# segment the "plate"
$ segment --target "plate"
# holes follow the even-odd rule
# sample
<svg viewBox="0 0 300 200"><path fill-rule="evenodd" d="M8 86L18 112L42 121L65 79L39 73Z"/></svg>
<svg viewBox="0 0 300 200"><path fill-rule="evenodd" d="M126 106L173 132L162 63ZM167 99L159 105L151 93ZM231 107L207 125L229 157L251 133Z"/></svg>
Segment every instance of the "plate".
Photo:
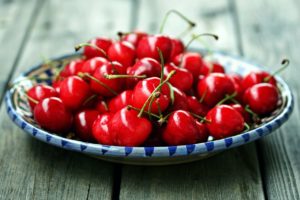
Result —
<svg viewBox="0 0 300 200"><path fill-rule="evenodd" d="M212 156L222 151L249 143L265 136L273 132L280 127L283 123L287 121L292 112L294 103L291 91L285 81L277 75L276 78L281 92L282 106L274 112L271 117L265 118L263 124L249 131L230 137L223 139L194 144L174 146L150 147L133 147L113 146L89 143L66 138L54 134L41 129L34 121L26 98L22 93L22 88L30 88L33 84L40 83L51 84L51 78L53 78L55 73L55 68L63 66L71 60L82 56L79 54L70 54L52 60L51 66L45 64L41 64L33 67L28 71L19 76L14 82L14 87L6 92L5 100L8 115L14 123L26 133L35 138L44 142L67 150L80 152L84 154L108 161L127 164L144 165L164 165L184 163L202 159ZM251 71L261 69L261 66L252 62L239 57L226 54L222 52L215 52L210 56L224 66L227 73L233 72L244 75Z"/></svg>

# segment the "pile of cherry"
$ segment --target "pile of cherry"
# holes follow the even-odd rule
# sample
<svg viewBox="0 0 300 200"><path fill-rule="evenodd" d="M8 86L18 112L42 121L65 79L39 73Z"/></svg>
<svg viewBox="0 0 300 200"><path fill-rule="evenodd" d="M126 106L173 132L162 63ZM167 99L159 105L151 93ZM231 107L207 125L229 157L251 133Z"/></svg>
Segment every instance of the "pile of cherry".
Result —
<svg viewBox="0 0 300 200"><path fill-rule="evenodd" d="M205 60L203 56L196 52L188 52L181 40L164 35L150 35L140 32L133 32L123 35L117 42L107 38L99 37L77 47L83 47L83 54L82 58L74 60L64 66L55 78L51 86L39 84L32 87L26 93L35 121L45 130L64 136L71 132L75 133L77 139L85 141L109 145L128 146L150 146L179 145L206 142L208 138L216 140L235 135L247 130L255 124L256 120L269 115L279 107L280 93L275 78L270 74L264 71L254 71L243 77L237 74L226 74L223 66L216 62ZM283 64L288 62L284 59Z"/></svg>

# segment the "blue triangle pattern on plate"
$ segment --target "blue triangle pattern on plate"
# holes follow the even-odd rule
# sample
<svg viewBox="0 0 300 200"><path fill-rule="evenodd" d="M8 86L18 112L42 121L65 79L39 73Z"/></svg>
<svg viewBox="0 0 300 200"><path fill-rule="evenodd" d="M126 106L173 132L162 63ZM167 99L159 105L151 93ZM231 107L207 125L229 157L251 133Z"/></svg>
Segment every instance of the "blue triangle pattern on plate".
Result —
<svg viewBox="0 0 300 200"><path fill-rule="evenodd" d="M170 157L171 156L175 154L177 149L177 147L175 146L170 146L168 147L169 153Z"/></svg>
<svg viewBox="0 0 300 200"><path fill-rule="evenodd" d="M51 142L49 141L53 138L52 137L51 135L46 135L46 141L49 142Z"/></svg>
<svg viewBox="0 0 300 200"><path fill-rule="evenodd" d="M151 157L154 151L154 147L144 147L145 153L145 155L150 157L150 155Z"/></svg>
<svg viewBox="0 0 300 200"><path fill-rule="evenodd" d="M131 147L125 147L125 156L127 156L131 154L133 150L133 148Z"/></svg>
<svg viewBox="0 0 300 200"><path fill-rule="evenodd" d="M260 137L262 136L264 131L263 130L262 128L258 128L256 131Z"/></svg>
<svg viewBox="0 0 300 200"><path fill-rule="evenodd" d="M227 148L231 146L233 142L233 139L231 138L226 138L225 140L225 144Z"/></svg>
<svg viewBox="0 0 300 200"><path fill-rule="evenodd" d="M61 144L63 147L67 145L68 142L64 140L61 140Z"/></svg>
<svg viewBox="0 0 300 200"><path fill-rule="evenodd" d="M37 129L33 128L32 132L33 136L36 136L37 134Z"/></svg>
<svg viewBox="0 0 300 200"><path fill-rule="evenodd" d="M15 121L17 117L14 113L13 116L12 120Z"/></svg>
<svg viewBox="0 0 300 200"><path fill-rule="evenodd" d="M87 147L87 145L81 144L80 147L81 151L84 151Z"/></svg>
<svg viewBox="0 0 300 200"><path fill-rule="evenodd" d="M214 148L214 142L207 142L205 143L207 151L212 151Z"/></svg>
<svg viewBox="0 0 300 200"><path fill-rule="evenodd" d="M24 129L26 129L24 128L28 125L24 122L21 123L21 128Z"/></svg>
<svg viewBox="0 0 300 200"><path fill-rule="evenodd" d="M245 142L248 142L250 138L250 136L247 132L246 134L243 134L242 136Z"/></svg>
<svg viewBox="0 0 300 200"><path fill-rule="evenodd" d="M8 107L7 109L7 113L10 113L11 109L11 107Z"/></svg>
<svg viewBox="0 0 300 200"><path fill-rule="evenodd" d="M108 151L110 147L109 145L101 145L103 146L101 150L103 156L106 152L108 152Z"/></svg>
<svg viewBox="0 0 300 200"><path fill-rule="evenodd" d="M266 125L266 126L269 132L273 131L272 130L272 126L270 124Z"/></svg>
<svg viewBox="0 0 300 200"><path fill-rule="evenodd" d="M190 145L186 145L187 153L187 154L191 154L195 149L195 145L193 144L188 144Z"/></svg>

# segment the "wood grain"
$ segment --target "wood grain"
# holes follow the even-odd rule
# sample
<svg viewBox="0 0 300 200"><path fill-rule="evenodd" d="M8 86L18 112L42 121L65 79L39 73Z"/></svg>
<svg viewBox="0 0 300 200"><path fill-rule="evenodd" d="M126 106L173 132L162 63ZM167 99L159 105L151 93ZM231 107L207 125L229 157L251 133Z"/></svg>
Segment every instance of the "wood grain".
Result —
<svg viewBox="0 0 300 200"><path fill-rule="evenodd" d="M5 111L5 107L2 104L0 114L0 199L110 199L113 195L113 176L115 165L82 155L78 153L74 153L44 144L28 136L15 126L8 118ZM99 35L113 36L119 28L128 29L130 22L129 14L131 5L130 1L105 1L91 0L87 1L73 0L62 1L56 0L48 0L43 3L35 22L32 25L28 40L24 41L24 46L23 50L20 54L20 58L13 77L18 76L20 72L27 70L30 66L42 62L42 56L51 57L74 52L73 46L78 43ZM1 56L6 56L8 53L1 53Z"/></svg>
<svg viewBox="0 0 300 200"><path fill-rule="evenodd" d="M260 173L254 143L243 147L231 150L223 153L212 158L184 165L159 167L140 167L124 166L122 171L120 199L264 199ZM165 12L171 8L175 8L181 11L191 18L196 20L199 25L195 32L215 32L220 35L220 40L215 47L230 51L234 53L238 52L238 45L235 39L235 26L232 13L232 5L225 1L215 1L207 3L207 1L191 1L185 2L173 0L171 1L141 1L137 26L140 29L155 32L159 26L158 19L162 19ZM165 32L178 33L181 26L185 27L185 24L181 24L180 20L174 16L167 25Z"/></svg>
<svg viewBox="0 0 300 200"><path fill-rule="evenodd" d="M299 68L300 62L298 41L300 40L300 30L299 26L300 16L300 4L298 1L272 0L263 1L255 0L251 4L237 0L237 8L240 18L240 26L242 34L242 45L244 49L245 56L256 60L269 67L270 70L278 69L280 60L284 57L291 58L291 66L281 74L291 87L295 98L295 106L293 115L289 120L279 131L265 138L259 142L259 147L261 155L264 184L267 196L271 199L300 199L299 188L300 190L300 150L299 146L300 140L300 128L299 123L300 119L299 112L299 104L300 100L299 93L300 86L299 79Z"/></svg>

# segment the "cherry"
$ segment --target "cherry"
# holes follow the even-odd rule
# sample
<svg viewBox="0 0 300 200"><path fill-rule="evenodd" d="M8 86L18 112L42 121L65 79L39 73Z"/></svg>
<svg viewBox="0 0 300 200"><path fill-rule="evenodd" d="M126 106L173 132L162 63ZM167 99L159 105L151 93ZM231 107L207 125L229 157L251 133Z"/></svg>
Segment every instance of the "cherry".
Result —
<svg viewBox="0 0 300 200"><path fill-rule="evenodd" d="M28 100L30 107L33 112L34 108L38 102L46 98L51 97L56 97L59 95L53 87L45 85L43 85L39 84L34 86L27 91Z"/></svg>
<svg viewBox="0 0 300 200"><path fill-rule="evenodd" d="M109 109L107 104L105 100L101 99L99 99L96 104L95 107L96 110L101 114L103 114L109 112Z"/></svg>
<svg viewBox="0 0 300 200"><path fill-rule="evenodd" d="M133 91L132 96L133 100L132 105L133 106L140 109L142 109L144 106L146 111L157 114L157 113L165 111L169 105L170 101L170 91L169 87L165 84L161 87L161 91L156 93L155 95L157 95L154 100L150 108L150 101L146 102L151 96L153 92L160 84L160 79L156 77L152 77L140 81L138 82Z"/></svg>
<svg viewBox="0 0 300 200"><path fill-rule="evenodd" d="M189 111L200 116L206 116L206 115L209 110L209 108L203 104L199 102L195 96L188 96L187 98L188 108L189 106Z"/></svg>
<svg viewBox="0 0 300 200"><path fill-rule="evenodd" d="M112 113L114 113L120 110L128 105L131 105L132 101L132 90L127 90L125 91L124 91L117 96L111 99L108 104L109 111Z"/></svg>
<svg viewBox="0 0 300 200"><path fill-rule="evenodd" d="M244 78L242 82L242 87L244 91L245 91L252 86L255 85L259 83L263 83L265 82L264 79L271 76L270 75L270 74L264 71L258 71L254 72L251 72L247 75ZM272 77L265 83L269 83L275 86L275 87L277 86L277 82L274 77Z"/></svg>
<svg viewBox="0 0 300 200"><path fill-rule="evenodd" d="M276 109L279 98L279 94L277 88L273 85L269 83L260 83L255 85L254 85L245 91L243 99L245 104L249 105L250 109L255 113L259 115L265 115L270 113Z"/></svg>
<svg viewBox="0 0 300 200"><path fill-rule="evenodd" d="M186 94L177 88L176 87L172 87L172 88L174 92L174 101L171 107L170 108L171 111L179 110L183 110L187 111L189 110L187 97Z"/></svg>
<svg viewBox="0 0 300 200"><path fill-rule="evenodd" d="M128 108L124 108L115 113L109 124L115 144L121 146L138 146L144 143L149 136L152 130L152 125L150 121L145 118L141 117L138 116L138 112L134 110L128 110Z"/></svg>
<svg viewBox="0 0 300 200"><path fill-rule="evenodd" d="M170 60L172 60L178 55L184 52L184 48L185 50L183 42L179 39L175 38L171 38L172 49L170 55Z"/></svg>
<svg viewBox="0 0 300 200"><path fill-rule="evenodd" d="M37 123L44 129L59 134L65 133L70 130L72 123L73 118L71 114L66 108L61 99L60 99L56 97L50 97L42 100L35 106L34 111L34 118Z"/></svg>
<svg viewBox="0 0 300 200"><path fill-rule="evenodd" d="M161 66L159 62L154 59L150 58L143 58L139 60L133 65L134 66L126 69L128 69L127 72L128 75L133 75L137 76L141 75L145 75L148 77L159 77L161 72ZM128 78L129 79L126 79L128 88L133 88L139 80L140 79L134 78Z"/></svg>
<svg viewBox="0 0 300 200"><path fill-rule="evenodd" d="M191 144L196 143L199 135L198 128L198 127L195 120L191 114L190 114L186 111L180 110L176 110L178 111L175 111L169 116L167 124L163 132L162 139L169 145L176 145Z"/></svg>
<svg viewBox="0 0 300 200"><path fill-rule="evenodd" d="M242 100L244 91L242 87L242 82L243 78L240 75L236 74L229 74L226 76L230 78L230 79L233 83L235 90L235 91L237 95L235 98L236 99L239 101L241 101Z"/></svg>
<svg viewBox="0 0 300 200"><path fill-rule="evenodd" d="M95 57L93 58L92 58L86 61L83 65L80 71L83 73L88 73L92 75L95 71L95 70L103 65L108 63L108 60L106 58L100 57Z"/></svg>
<svg viewBox="0 0 300 200"><path fill-rule="evenodd" d="M113 61L116 61L122 64L126 68L130 66L134 63L135 55L135 48L130 42L122 41L120 42L116 42L111 45L107 52L108 58Z"/></svg>
<svg viewBox="0 0 300 200"><path fill-rule="evenodd" d="M235 92L234 86L232 82L225 74L219 73L211 73L198 83L197 88L198 94L200 98L201 101L205 104L211 107L212 107L225 97L226 94L230 95L231 94Z"/></svg>
<svg viewBox="0 0 300 200"><path fill-rule="evenodd" d="M160 49L163 55L165 61L167 61L169 59L172 48L172 44L171 40L168 36L158 35L149 35L144 37L143 37L138 44L136 51L137 55L137 58L141 59L142 58L149 57L154 59L158 61L160 60L160 55L159 57L158 49Z"/></svg>
<svg viewBox="0 0 300 200"><path fill-rule="evenodd" d="M208 122L206 125L208 129L211 136L215 139L220 139L232 136L242 132L244 129L245 123L244 125L244 120L242 116L237 110L232 107L228 105L220 105L216 106L207 113L206 118Z"/></svg>
<svg viewBox="0 0 300 200"><path fill-rule="evenodd" d="M91 94L91 92L88 84L81 78L77 76L70 76L62 81L60 85L60 97L66 107L71 110L75 110L79 109L88 98Z"/></svg>
<svg viewBox="0 0 300 200"><path fill-rule="evenodd" d="M112 41L110 39L102 37L98 37L94 39L93 39L90 41L88 43L98 47L106 52L112 43ZM96 49L91 46L85 46L83 52L84 55L89 59L95 57L105 57L105 55Z"/></svg>
<svg viewBox="0 0 300 200"><path fill-rule="evenodd" d="M129 42L135 46L133 47L137 47L138 44L140 40L144 37L148 35L147 33L135 31L136 32L133 32L125 34L121 32L120 32L117 34L121 37L121 41L125 41Z"/></svg>
<svg viewBox="0 0 300 200"><path fill-rule="evenodd" d="M62 70L61 72L60 70L59 76L65 78L73 75L77 75L81 70L85 62L85 60L79 59L75 60L73 60L65 66Z"/></svg>
<svg viewBox="0 0 300 200"><path fill-rule="evenodd" d="M246 122L250 122L251 120L250 115L241 104L237 103L231 103L233 104L229 104L229 105L239 112L243 117L245 121Z"/></svg>
<svg viewBox="0 0 300 200"><path fill-rule="evenodd" d="M88 141L93 141L95 140L92 133L92 126L94 122L97 118L99 116L99 112L96 110L88 109L86 109L79 112L75 115L74 119L76 134L81 140Z"/></svg>
<svg viewBox="0 0 300 200"><path fill-rule="evenodd" d="M225 73L225 71L224 67L220 64L216 62L204 62L203 66L200 70L200 74L206 76L211 73Z"/></svg>
<svg viewBox="0 0 300 200"><path fill-rule="evenodd" d="M187 70L183 68L176 67L175 65L171 63L172 64L167 64L164 68L164 76L167 77L170 73L170 72L174 70L176 71L175 75L171 77L169 81L172 85L181 90L185 92L192 88L193 82L193 77L192 73Z"/></svg>
<svg viewBox="0 0 300 200"><path fill-rule="evenodd" d="M111 130L111 126L109 124L113 116L114 115L110 113L106 113L99 116L98 117L94 122L92 128L92 132L93 136L97 141L98 143L106 145L112 145L114 144Z"/></svg>
<svg viewBox="0 0 300 200"><path fill-rule="evenodd" d="M208 140L209 134L207 129L206 124L196 121L196 125L198 130L197 138L197 142L206 142Z"/></svg>

